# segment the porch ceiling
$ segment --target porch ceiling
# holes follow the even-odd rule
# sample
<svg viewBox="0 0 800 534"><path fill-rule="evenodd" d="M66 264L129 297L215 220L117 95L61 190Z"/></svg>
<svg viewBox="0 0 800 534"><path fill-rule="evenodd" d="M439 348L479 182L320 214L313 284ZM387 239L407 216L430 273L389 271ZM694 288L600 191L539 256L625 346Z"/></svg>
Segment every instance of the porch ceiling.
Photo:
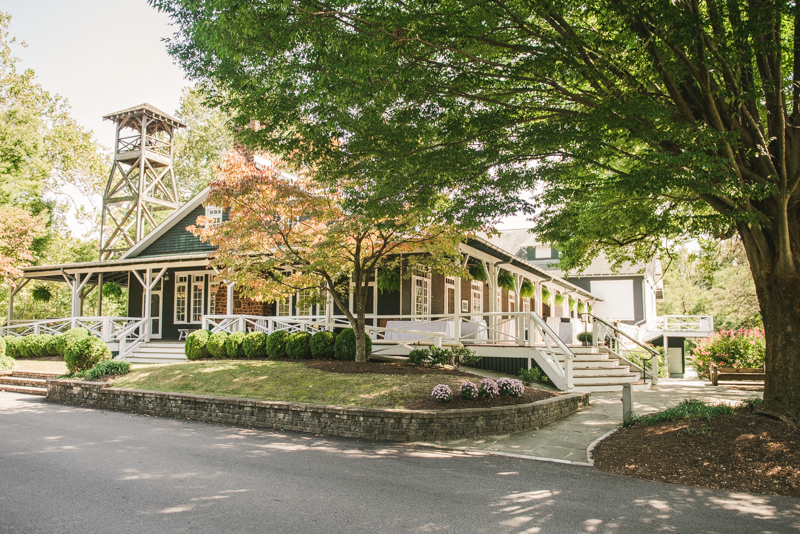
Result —
<svg viewBox="0 0 800 534"><path fill-rule="evenodd" d="M210 259L208 253L200 254L163 256L155 257L122 259L116 260L54 265L33 266L23 268L24 278L29 279L59 282L64 282L62 271L68 274L84 273L103 273L104 281L114 281L123 286L127 286L128 273L133 270L143 270L149 268L176 267L204 267L209 265Z"/></svg>

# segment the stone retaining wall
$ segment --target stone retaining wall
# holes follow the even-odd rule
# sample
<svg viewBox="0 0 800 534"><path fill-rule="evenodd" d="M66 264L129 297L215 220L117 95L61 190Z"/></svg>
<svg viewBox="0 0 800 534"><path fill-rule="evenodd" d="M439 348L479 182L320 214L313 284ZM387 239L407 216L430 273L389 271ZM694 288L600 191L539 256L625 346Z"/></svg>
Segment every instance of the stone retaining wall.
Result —
<svg viewBox="0 0 800 534"><path fill-rule="evenodd" d="M346 437L367 438L395 441L436 441L504 434L537 428L566 416L589 404L589 393L571 393L528 404L499 407L434 411L356 408L187 394L169 393L107 387L103 383L70 380L48 379L47 401L70 405L241 426L260 427Z"/></svg>

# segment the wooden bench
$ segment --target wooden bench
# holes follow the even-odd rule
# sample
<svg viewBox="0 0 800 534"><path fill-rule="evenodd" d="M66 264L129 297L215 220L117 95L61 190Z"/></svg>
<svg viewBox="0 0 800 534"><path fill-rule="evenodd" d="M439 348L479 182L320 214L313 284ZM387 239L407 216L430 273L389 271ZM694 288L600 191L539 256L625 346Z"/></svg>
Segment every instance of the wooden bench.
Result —
<svg viewBox="0 0 800 534"><path fill-rule="evenodd" d="M716 363L711 363L709 368L712 385L717 386L720 381L765 381L765 373L764 369L749 369L727 368L719 368Z"/></svg>
<svg viewBox="0 0 800 534"><path fill-rule="evenodd" d="M179 335L178 341L182 341L187 340L190 333L194 331L193 329L178 329Z"/></svg>

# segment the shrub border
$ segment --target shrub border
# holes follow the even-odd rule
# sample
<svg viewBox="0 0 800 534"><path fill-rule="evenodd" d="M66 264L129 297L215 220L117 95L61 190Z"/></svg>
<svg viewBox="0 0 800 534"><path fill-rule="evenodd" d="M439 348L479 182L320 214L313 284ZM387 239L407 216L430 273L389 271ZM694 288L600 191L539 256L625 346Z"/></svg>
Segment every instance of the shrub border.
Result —
<svg viewBox="0 0 800 534"><path fill-rule="evenodd" d="M108 387L105 383L50 378L47 382L46 401L82 407L107 409L125 412L240 426L260 427L353 438L363 438L393 441L438 441L504 434L534 429L563 418L589 403L589 393L568 393L533 403L500 407L447 410L414 410L361 408L247 399L178 393L160 392Z"/></svg>

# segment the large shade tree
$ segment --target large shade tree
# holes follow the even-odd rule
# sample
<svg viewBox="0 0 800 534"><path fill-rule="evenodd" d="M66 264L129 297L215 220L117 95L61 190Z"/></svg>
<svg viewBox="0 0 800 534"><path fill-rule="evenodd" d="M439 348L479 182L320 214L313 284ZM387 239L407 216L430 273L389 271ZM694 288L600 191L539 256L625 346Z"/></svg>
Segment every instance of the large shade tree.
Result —
<svg viewBox="0 0 800 534"><path fill-rule="evenodd" d="M760 303L767 339L765 411L794 420L800 419L800 128L800 7L793 1L681 0L670 2L615 0L553 0L472 2L292 0L252 3L239 0L151 0L158 8L171 14L179 29L169 48L192 76L213 80L227 95L241 122L255 117L265 125L250 141L297 159L313 152L320 162L319 177L344 166L355 176L369 176L370 166L399 170L364 183L374 198L403 198L425 203L438 185L458 186L467 206L498 207L495 193L544 183L536 231L560 247L565 268L578 268L601 250L618 260L651 256L667 243L693 236L739 236L744 244ZM335 153L328 140L342 140Z"/></svg>
<svg viewBox="0 0 800 534"><path fill-rule="evenodd" d="M208 204L229 210L229 219L219 223L200 216L198 225L189 227L198 237L217 246L213 262L223 280L237 283L241 293L258 301L273 302L290 297L299 292L311 292L300 305L309 305L330 298L347 318L356 335L356 361L366 361L364 336L369 295L379 270L397 271L403 253L405 269L423 268L451 274L463 274L457 246L464 234L458 226L446 221L434 210L415 209L409 205L404 213L389 217L377 217L345 210L342 202L353 185L342 181L335 186L321 186L304 174L291 175L285 172L285 167L277 158L264 158L268 163L259 169L237 152L230 152L224 159L219 175L211 184Z"/></svg>

